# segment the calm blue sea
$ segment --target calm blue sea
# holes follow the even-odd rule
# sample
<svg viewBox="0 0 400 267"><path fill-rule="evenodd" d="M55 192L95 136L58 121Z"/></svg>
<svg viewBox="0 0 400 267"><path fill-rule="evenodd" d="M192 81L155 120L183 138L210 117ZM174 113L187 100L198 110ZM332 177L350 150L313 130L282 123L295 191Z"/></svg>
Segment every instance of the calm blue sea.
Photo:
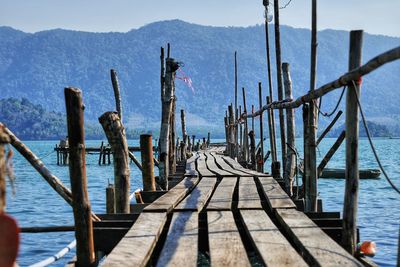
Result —
<svg viewBox="0 0 400 267"><path fill-rule="evenodd" d="M397 246L399 234L400 208L400 197L390 187L383 177L378 180L361 180L359 207L359 223L362 240L372 240L377 243L378 251L373 261L382 266L395 266L397 257ZM16 179L17 194L13 197L8 186L7 205L7 211L18 220L20 227L42 226L73 225L72 209L64 202L32 167L16 152L14 158L14 166ZM42 234L26 233L21 236L22 242L18 262L22 266L27 266L53 255L75 238L72 232L65 233L46 233ZM92 209L95 213L105 213L105 189L109 181L113 181L113 170L112 165L101 166L97 165L98 155L87 155L87 172L89 193ZM397 186L400 186L400 139L375 139L376 147L386 170ZM319 181L318 187L319 195L323 199L324 211L342 211L344 188L344 180L328 180L324 179ZM55 141L33 141L26 143L44 162L51 171L69 186L69 174L67 166L56 166L56 153L51 153L56 143ZM360 168L378 168L366 139L361 139L360 144ZM135 166L131 164L131 191L141 187L141 174ZM344 167L344 144L328 165L328 167ZM323 157L335 140L327 138L320 144L319 158ZM64 259L58 262L53 266L63 266L67 260L73 257L75 251L71 251ZM86 146L99 146L102 141L87 141ZM302 140L298 139L296 145L302 155ZM130 140L129 145L138 145L138 140ZM135 154L140 158L140 152ZM266 166L271 165L268 160Z"/></svg>

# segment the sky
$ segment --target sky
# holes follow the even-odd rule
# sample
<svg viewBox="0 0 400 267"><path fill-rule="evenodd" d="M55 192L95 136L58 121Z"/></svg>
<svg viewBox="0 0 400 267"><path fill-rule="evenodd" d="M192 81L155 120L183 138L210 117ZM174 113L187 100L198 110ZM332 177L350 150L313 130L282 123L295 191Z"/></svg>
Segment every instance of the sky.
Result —
<svg viewBox="0 0 400 267"><path fill-rule="evenodd" d="M156 21L174 19L180 19L185 21L203 25L224 26L249 26L262 23L264 10L261 0L157 0L4 0L0 0L0 26L9 26L27 32L34 32L58 28L84 31L101 32L125 32ZM349 30L362 29L369 33L400 37L400 0L318 0L318 30L331 29ZM288 6L280 11L280 23L298 28L310 28L311 0L291 0ZM289 0L280 0L280 7L284 6Z"/></svg>

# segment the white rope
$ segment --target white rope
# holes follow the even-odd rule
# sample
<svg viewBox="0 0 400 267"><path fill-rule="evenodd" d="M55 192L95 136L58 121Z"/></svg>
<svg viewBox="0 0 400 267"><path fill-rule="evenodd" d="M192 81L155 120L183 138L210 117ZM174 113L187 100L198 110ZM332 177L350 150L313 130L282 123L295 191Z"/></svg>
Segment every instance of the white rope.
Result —
<svg viewBox="0 0 400 267"><path fill-rule="evenodd" d="M57 261L63 257L74 248L75 248L76 244L76 240L74 240L70 243L64 248L58 252L54 255L46 259L34 264L29 266L30 267L44 267L49 265Z"/></svg>

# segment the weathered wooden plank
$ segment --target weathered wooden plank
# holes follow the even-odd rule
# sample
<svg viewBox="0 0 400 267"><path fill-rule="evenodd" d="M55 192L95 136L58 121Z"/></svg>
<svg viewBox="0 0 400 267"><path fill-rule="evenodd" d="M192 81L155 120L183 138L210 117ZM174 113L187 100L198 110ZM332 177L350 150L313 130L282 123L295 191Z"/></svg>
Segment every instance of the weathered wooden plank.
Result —
<svg viewBox="0 0 400 267"><path fill-rule="evenodd" d="M206 163L206 159L203 153L198 153L198 157L196 161L196 165L197 171L200 175L202 177L215 177L216 175L208 169Z"/></svg>
<svg viewBox="0 0 400 267"><path fill-rule="evenodd" d="M245 229L266 266L308 266L302 258L280 232L278 228L274 224L264 210L240 210L240 212Z"/></svg>
<svg viewBox="0 0 400 267"><path fill-rule="evenodd" d="M237 178L223 178L217 187L208 205L207 206L207 210L231 210L232 206L232 199L237 180Z"/></svg>
<svg viewBox="0 0 400 267"><path fill-rule="evenodd" d="M144 208L143 212L149 212L160 211L169 212L187 195L188 191L192 189L198 182L199 178L197 177L186 177L178 184L170 190L165 194L160 197L148 206Z"/></svg>
<svg viewBox="0 0 400 267"><path fill-rule="evenodd" d="M235 222L232 212L228 211L213 211L207 212L208 222L209 243L211 266L236 266L240 267L247 266L251 266L248 258Z"/></svg>
<svg viewBox="0 0 400 267"><path fill-rule="evenodd" d="M241 177L239 180L239 194L238 209L262 209L261 201L259 196L254 178L246 177Z"/></svg>
<svg viewBox="0 0 400 267"><path fill-rule="evenodd" d="M328 236L310 219L303 213L294 209L276 209L277 217L283 226L286 232L299 248L312 265L319 266L363 266L356 259Z"/></svg>
<svg viewBox="0 0 400 267"><path fill-rule="evenodd" d="M296 208L296 206L289 196L286 193L281 187L275 179L271 177L260 177L256 179L258 179L263 189L262 191L267 200L267 202L272 209L281 208Z"/></svg>
<svg viewBox="0 0 400 267"><path fill-rule="evenodd" d="M188 159L187 159L186 163L185 172L185 176L193 176L198 175L198 171L197 173L195 163L199 155L195 154L193 156Z"/></svg>
<svg viewBox="0 0 400 267"><path fill-rule="evenodd" d="M141 213L136 222L124 237L106 258L103 266L146 266L167 219L166 213Z"/></svg>
<svg viewBox="0 0 400 267"><path fill-rule="evenodd" d="M228 164L224 161L221 155L217 155L213 153L211 155L215 158L216 162L216 163L220 168L233 174L236 176L243 177L252 177L253 175L233 168Z"/></svg>
<svg viewBox="0 0 400 267"><path fill-rule="evenodd" d="M235 176L235 175L222 169L218 167L213 156L209 153L205 153L206 158L207 156L206 162L208 169L212 172L213 172L219 176L226 177L228 177Z"/></svg>
<svg viewBox="0 0 400 267"><path fill-rule="evenodd" d="M197 185L185 199L176 207L175 206L175 211L192 210L197 210L199 213L203 208L204 206L207 202L212 193L217 181L218 180L214 177L215 178L207 178L201 179L199 183Z"/></svg>
<svg viewBox="0 0 400 267"><path fill-rule="evenodd" d="M160 257L157 263L157 266L189 266L197 267L198 247L198 212L188 212L174 212L166 241L161 252Z"/></svg>
<svg viewBox="0 0 400 267"><path fill-rule="evenodd" d="M239 170L248 174L259 177L271 177L271 175L267 173L262 173L252 170L247 169L242 166L237 162L233 159L229 157L225 156L223 157L222 157L228 165L229 165L234 169Z"/></svg>

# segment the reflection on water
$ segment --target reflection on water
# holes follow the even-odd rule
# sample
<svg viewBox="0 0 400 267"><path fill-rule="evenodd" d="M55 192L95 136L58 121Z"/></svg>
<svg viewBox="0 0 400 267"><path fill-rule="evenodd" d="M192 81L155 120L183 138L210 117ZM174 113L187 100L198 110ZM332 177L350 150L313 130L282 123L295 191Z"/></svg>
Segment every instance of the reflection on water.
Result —
<svg viewBox="0 0 400 267"><path fill-rule="evenodd" d="M382 176L382 180L361 180L359 206L359 223L362 240L372 240L377 243L378 251L374 259L380 266L395 266L397 254L397 242L399 231L400 207L400 198L390 187ZM7 195L7 211L18 219L20 226L36 226L73 225L72 209L51 188L33 168L16 152L14 158L17 193L15 197ZM73 232L62 233L22 234L22 243L18 261L22 267L34 263L52 255L73 240ZM112 165L97 166L98 155L87 155L87 166L88 188L92 208L95 213L105 213L105 189L109 180L113 181L113 170ZM396 185L400 186L400 155L398 151L400 139L376 139L375 143L382 162L387 172ZM325 211L342 211L344 184L344 180L334 180L320 179L318 186L319 194L323 201ZM43 159L48 168L69 187L69 177L68 166L56 166L56 154L53 153ZM377 168L366 139L361 139L360 144L360 168ZM54 147L56 141L25 142L39 157L46 156ZM337 168L344 168L344 144L326 167ZM131 191L142 186L141 174L135 166L131 163ZM319 154L319 160L323 157L335 140L329 138L320 143ZM55 266L64 266L67 260L72 257L75 251L59 262ZM101 141L87 141L86 146L100 146ZM297 148L302 156L302 145L301 140L297 139ZM138 140L131 140L128 145L138 145ZM267 161L266 166L270 166L270 161ZM140 152L135 155L140 158ZM11 192L9 187L6 192Z"/></svg>

